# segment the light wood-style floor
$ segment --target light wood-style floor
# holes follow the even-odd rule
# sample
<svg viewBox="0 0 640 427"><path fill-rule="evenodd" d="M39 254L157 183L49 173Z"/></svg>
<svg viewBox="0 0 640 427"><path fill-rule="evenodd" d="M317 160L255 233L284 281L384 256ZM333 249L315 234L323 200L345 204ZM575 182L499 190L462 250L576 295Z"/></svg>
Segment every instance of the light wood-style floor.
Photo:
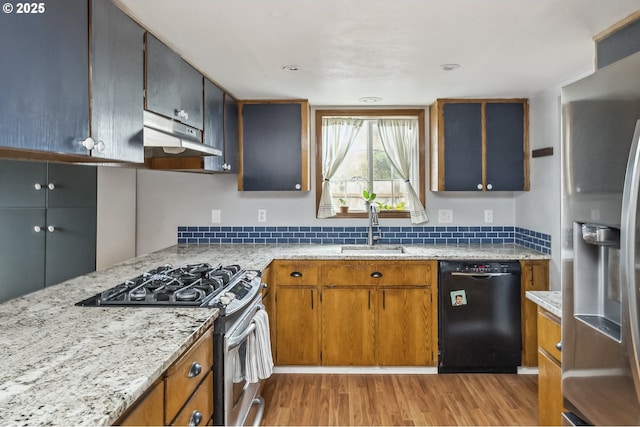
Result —
<svg viewBox="0 0 640 427"><path fill-rule="evenodd" d="M538 425L537 375L481 374L450 374L402 375L390 374L380 375L340 374L275 374L265 383L262 394L265 399L265 411L262 425L273 426L341 426L482 425L514 426L519 425Z"/></svg>

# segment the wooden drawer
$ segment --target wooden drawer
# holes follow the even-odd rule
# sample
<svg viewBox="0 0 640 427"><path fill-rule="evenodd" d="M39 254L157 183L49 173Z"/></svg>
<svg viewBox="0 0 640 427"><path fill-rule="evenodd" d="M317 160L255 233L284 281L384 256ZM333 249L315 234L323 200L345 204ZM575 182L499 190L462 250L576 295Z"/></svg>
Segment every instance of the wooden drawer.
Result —
<svg viewBox="0 0 640 427"><path fill-rule="evenodd" d="M561 340L561 330L560 321L557 317L538 306L538 345L551 356L555 358L559 363L561 360L561 352L555 347Z"/></svg>
<svg viewBox="0 0 640 427"><path fill-rule="evenodd" d="M433 284L432 273L436 271L431 261L422 262L392 261L328 261L323 264L322 275L322 286L347 286L362 285L385 286L429 286Z"/></svg>
<svg viewBox="0 0 640 427"><path fill-rule="evenodd" d="M211 419L213 414L213 381L212 372L209 371L204 380L179 413L171 425L181 426L196 425L207 425ZM201 421L197 424L190 424L196 411L201 414Z"/></svg>
<svg viewBox="0 0 640 427"><path fill-rule="evenodd" d="M116 425L129 426L156 425L164 425L164 382L159 380L135 403L133 407L125 416L115 423Z"/></svg>
<svg viewBox="0 0 640 427"><path fill-rule="evenodd" d="M320 268L319 267L320 263L312 261L277 261L275 264L275 282L277 286L293 286L306 285L317 286Z"/></svg>
<svg viewBox="0 0 640 427"><path fill-rule="evenodd" d="M167 421L173 420L186 401L211 369L213 365L213 330L211 329L195 342L192 347L184 353L182 357L167 370L166 385L166 406L165 408ZM190 377L190 372L195 362L201 366L200 373L194 376Z"/></svg>

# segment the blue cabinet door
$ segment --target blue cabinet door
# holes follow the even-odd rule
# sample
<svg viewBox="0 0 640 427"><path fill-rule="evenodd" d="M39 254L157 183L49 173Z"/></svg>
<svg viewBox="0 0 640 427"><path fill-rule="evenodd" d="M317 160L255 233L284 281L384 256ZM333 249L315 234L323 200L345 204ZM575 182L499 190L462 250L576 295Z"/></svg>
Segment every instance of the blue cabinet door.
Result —
<svg viewBox="0 0 640 427"><path fill-rule="evenodd" d="M0 115L0 146L22 149L72 154L86 154L87 150L79 143L89 135L89 99L88 78L89 74L88 39L88 7L87 0L46 1L44 14L3 14L0 29Z"/></svg>
<svg viewBox="0 0 640 427"><path fill-rule="evenodd" d="M204 144L218 149L223 152L223 156L205 156L204 161L205 169L212 171L223 171L223 163L225 162L224 153L224 92L210 81L206 79L204 81L204 127L203 134Z"/></svg>
<svg viewBox="0 0 640 427"><path fill-rule="evenodd" d="M482 160L482 103L446 103L443 108L444 122L444 191L475 191L482 190L483 181Z"/></svg>
<svg viewBox="0 0 640 427"><path fill-rule="evenodd" d="M118 8L109 0L92 0L91 43L91 86L92 90L91 105L91 136L96 142L101 141L104 145L104 150L93 149L91 155L95 157L140 163L144 162L144 152L142 136L144 100L144 30Z"/></svg>
<svg viewBox="0 0 640 427"><path fill-rule="evenodd" d="M44 274L46 230L45 221L45 208L0 208L0 261L0 303L15 297L44 288L45 279ZM39 231L34 230L36 226L40 227Z"/></svg>
<svg viewBox="0 0 640 427"><path fill-rule="evenodd" d="M95 271L96 243L96 207L90 208L51 208L47 209L46 217L47 227L53 227L52 232L47 228L46 241L45 286L51 286L80 275Z"/></svg>
<svg viewBox="0 0 640 427"><path fill-rule="evenodd" d="M146 109L182 122L188 125L203 130L203 76L176 53L148 32L146 38Z"/></svg>
<svg viewBox="0 0 640 427"><path fill-rule="evenodd" d="M46 204L47 184L47 163L42 163L11 160L0 160L0 208L45 208Z"/></svg>
<svg viewBox="0 0 640 427"><path fill-rule="evenodd" d="M235 99L225 93L224 102L224 156L225 162L228 166L227 172L237 174L239 166L239 159L238 155L239 143L238 114L238 105Z"/></svg>
<svg viewBox="0 0 640 427"><path fill-rule="evenodd" d="M301 187L302 171L301 146L302 124L302 111L300 103L289 103L259 104L249 103L242 106L242 160L243 166L242 179L243 191L299 191Z"/></svg>
<svg viewBox="0 0 640 427"><path fill-rule="evenodd" d="M520 102L511 102L497 103L487 103L485 107L486 135L486 185L488 190L495 191L522 191L524 187L524 125L525 115L524 104Z"/></svg>
<svg viewBox="0 0 640 427"><path fill-rule="evenodd" d="M91 207L95 209L97 202L97 168L93 166L85 166L69 164L55 163L48 163L48 170L47 183L52 186L47 188L47 208Z"/></svg>

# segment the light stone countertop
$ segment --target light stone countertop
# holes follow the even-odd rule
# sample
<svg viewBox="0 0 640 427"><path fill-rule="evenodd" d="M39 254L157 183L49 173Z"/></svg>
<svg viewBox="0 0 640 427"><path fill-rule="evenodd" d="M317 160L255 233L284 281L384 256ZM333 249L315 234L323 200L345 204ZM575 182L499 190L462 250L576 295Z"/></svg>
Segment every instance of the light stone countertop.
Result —
<svg viewBox="0 0 640 427"><path fill-rule="evenodd" d="M562 308L561 291L526 291L526 298L532 301L556 316L561 319L562 317Z"/></svg>
<svg viewBox="0 0 640 427"><path fill-rule="evenodd" d="M218 313L217 309L195 308L121 307L79 307L74 304L159 265L203 262L228 264L237 263L246 269L263 269L274 259L476 259L495 260L518 259L550 259L547 255L516 245L476 246L404 246L406 253L395 255L344 255L340 253L341 245L238 245L175 246L124 262L0 304L0 425L110 425L212 324Z"/></svg>

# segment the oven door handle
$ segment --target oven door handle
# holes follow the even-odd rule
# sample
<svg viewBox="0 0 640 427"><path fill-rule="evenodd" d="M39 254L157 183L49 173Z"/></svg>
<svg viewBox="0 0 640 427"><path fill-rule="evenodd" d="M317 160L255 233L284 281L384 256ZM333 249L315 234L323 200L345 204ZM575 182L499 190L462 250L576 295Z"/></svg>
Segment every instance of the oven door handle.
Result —
<svg viewBox="0 0 640 427"><path fill-rule="evenodd" d="M226 351L230 351L238 346L255 330L256 326L255 321L252 320L249 326L238 336L231 336L227 342ZM265 308L263 304L259 304L255 306L255 311L253 315L260 310L264 310Z"/></svg>
<svg viewBox="0 0 640 427"><path fill-rule="evenodd" d="M241 344L256 328L255 322L252 322L244 331L242 334L237 337L233 337L229 339L227 346L227 351L230 351L237 347L241 345Z"/></svg>

